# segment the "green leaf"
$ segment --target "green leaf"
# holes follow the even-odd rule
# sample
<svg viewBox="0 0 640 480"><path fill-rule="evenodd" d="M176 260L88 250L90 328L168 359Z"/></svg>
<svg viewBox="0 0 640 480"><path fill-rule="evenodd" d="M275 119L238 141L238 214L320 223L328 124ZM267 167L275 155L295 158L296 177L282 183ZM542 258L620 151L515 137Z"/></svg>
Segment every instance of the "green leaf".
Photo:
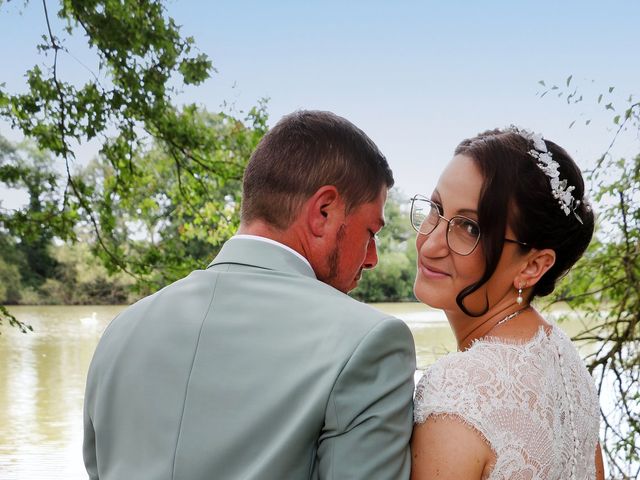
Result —
<svg viewBox="0 0 640 480"><path fill-rule="evenodd" d="M9 325L17 328L23 333L27 333L27 331L33 331L33 327L19 320L7 310L5 306L0 304L0 326L4 321L8 321Z"/></svg>

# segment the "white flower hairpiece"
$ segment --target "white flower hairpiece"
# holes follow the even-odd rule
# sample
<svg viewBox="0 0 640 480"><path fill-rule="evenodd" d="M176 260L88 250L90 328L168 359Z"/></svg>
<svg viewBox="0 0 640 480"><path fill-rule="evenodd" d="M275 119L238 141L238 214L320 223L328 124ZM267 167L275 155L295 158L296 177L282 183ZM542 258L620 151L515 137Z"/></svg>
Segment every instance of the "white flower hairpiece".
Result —
<svg viewBox="0 0 640 480"><path fill-rule="evenodd" d="M567 217L571 212L582 225L582 220L575 211L582 202L575 199L572 193L575 190L575 186L568 185L567 180L560 180L559 165L557 161L553 160L552 154L548 149L541 134L538 134L516 126L510 126L507 130L518 134L533 143L534 148L528 151L529 155L536 159L539 167L546 175L549 179L550 183L552 196L557 200L562 210Z"/></svg>

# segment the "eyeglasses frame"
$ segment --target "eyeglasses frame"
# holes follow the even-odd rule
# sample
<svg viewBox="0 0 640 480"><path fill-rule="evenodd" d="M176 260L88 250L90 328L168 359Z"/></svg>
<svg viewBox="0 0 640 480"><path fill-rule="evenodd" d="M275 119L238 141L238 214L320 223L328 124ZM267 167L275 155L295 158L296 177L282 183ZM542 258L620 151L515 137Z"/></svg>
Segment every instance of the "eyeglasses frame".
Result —
<svg viewBox="0 0 640 480"><path fill-rule="evenodd" d="M448 249L455 254L462 256L470 256L475 250L479 242L482 232L477 221L468 217L461 215L455 215L449 219L440 214L440 210L436 208L438 212L438 221L430 232L425 234L415 227L413 220L413 216L415 201L418 200L429 202L429 203L438 207L436 203L429 199L425 195L417 194L411 198L410 222L412 227L418 234L427 236L432 234L440 223L441 218L447 223L447 228L445 233L445 237ZM460 253L451 248L448 236L451 229L451 221L456 218L461 218L471 222L477 226L479 233L475 244L469 252L465 254ZM517 244L526 247L530 246L527 243L505 237L504 241Z"/></svg>

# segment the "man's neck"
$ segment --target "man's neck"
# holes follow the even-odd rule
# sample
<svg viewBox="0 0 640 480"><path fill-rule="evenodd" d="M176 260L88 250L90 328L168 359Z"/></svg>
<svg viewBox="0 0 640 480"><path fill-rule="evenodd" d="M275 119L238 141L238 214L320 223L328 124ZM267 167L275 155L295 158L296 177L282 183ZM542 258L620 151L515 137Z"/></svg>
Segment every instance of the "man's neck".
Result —
<svg viewBox="0 0 640 480"><path fill-rule="evenodd" d="M285 231L278 230L265 222L260 220L256 220L247 225L242 222L237 232L238 235L250 235L262 237L270 239L286 245L285 237L287 236Z"/></svg>
<svg viewBox="0 0 640 480"><path fill-rule="evenodd" d="M308 258L303 247L303 242L298 241L299 239L293 228L285 230L279 230L261 220L255 220L248 225L240 223L241 224L237 232L238 235L250 235L265 238L279 243L288 247L298 253L303 257Z"/></svg>

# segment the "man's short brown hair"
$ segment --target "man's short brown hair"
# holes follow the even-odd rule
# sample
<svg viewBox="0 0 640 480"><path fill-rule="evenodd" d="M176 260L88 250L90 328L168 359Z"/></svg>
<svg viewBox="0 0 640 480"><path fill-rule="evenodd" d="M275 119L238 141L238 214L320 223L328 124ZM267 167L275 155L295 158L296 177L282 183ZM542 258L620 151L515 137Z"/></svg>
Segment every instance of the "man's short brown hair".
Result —
<svg viewBox="0 0 640 480"><path fill-rule="evenodd" d="M384 156L370 138L361 130L347 120L330 112L318 111L297 111L282 118L262 139L252 155L244 174L243 187L242 221L247 224L260 219L281 230L290 226L303 203L324 185L332 185L336 187L345 202L348 212L358 206L375 200L383 187L392 188L394 181L392 173Z"/></svg>

